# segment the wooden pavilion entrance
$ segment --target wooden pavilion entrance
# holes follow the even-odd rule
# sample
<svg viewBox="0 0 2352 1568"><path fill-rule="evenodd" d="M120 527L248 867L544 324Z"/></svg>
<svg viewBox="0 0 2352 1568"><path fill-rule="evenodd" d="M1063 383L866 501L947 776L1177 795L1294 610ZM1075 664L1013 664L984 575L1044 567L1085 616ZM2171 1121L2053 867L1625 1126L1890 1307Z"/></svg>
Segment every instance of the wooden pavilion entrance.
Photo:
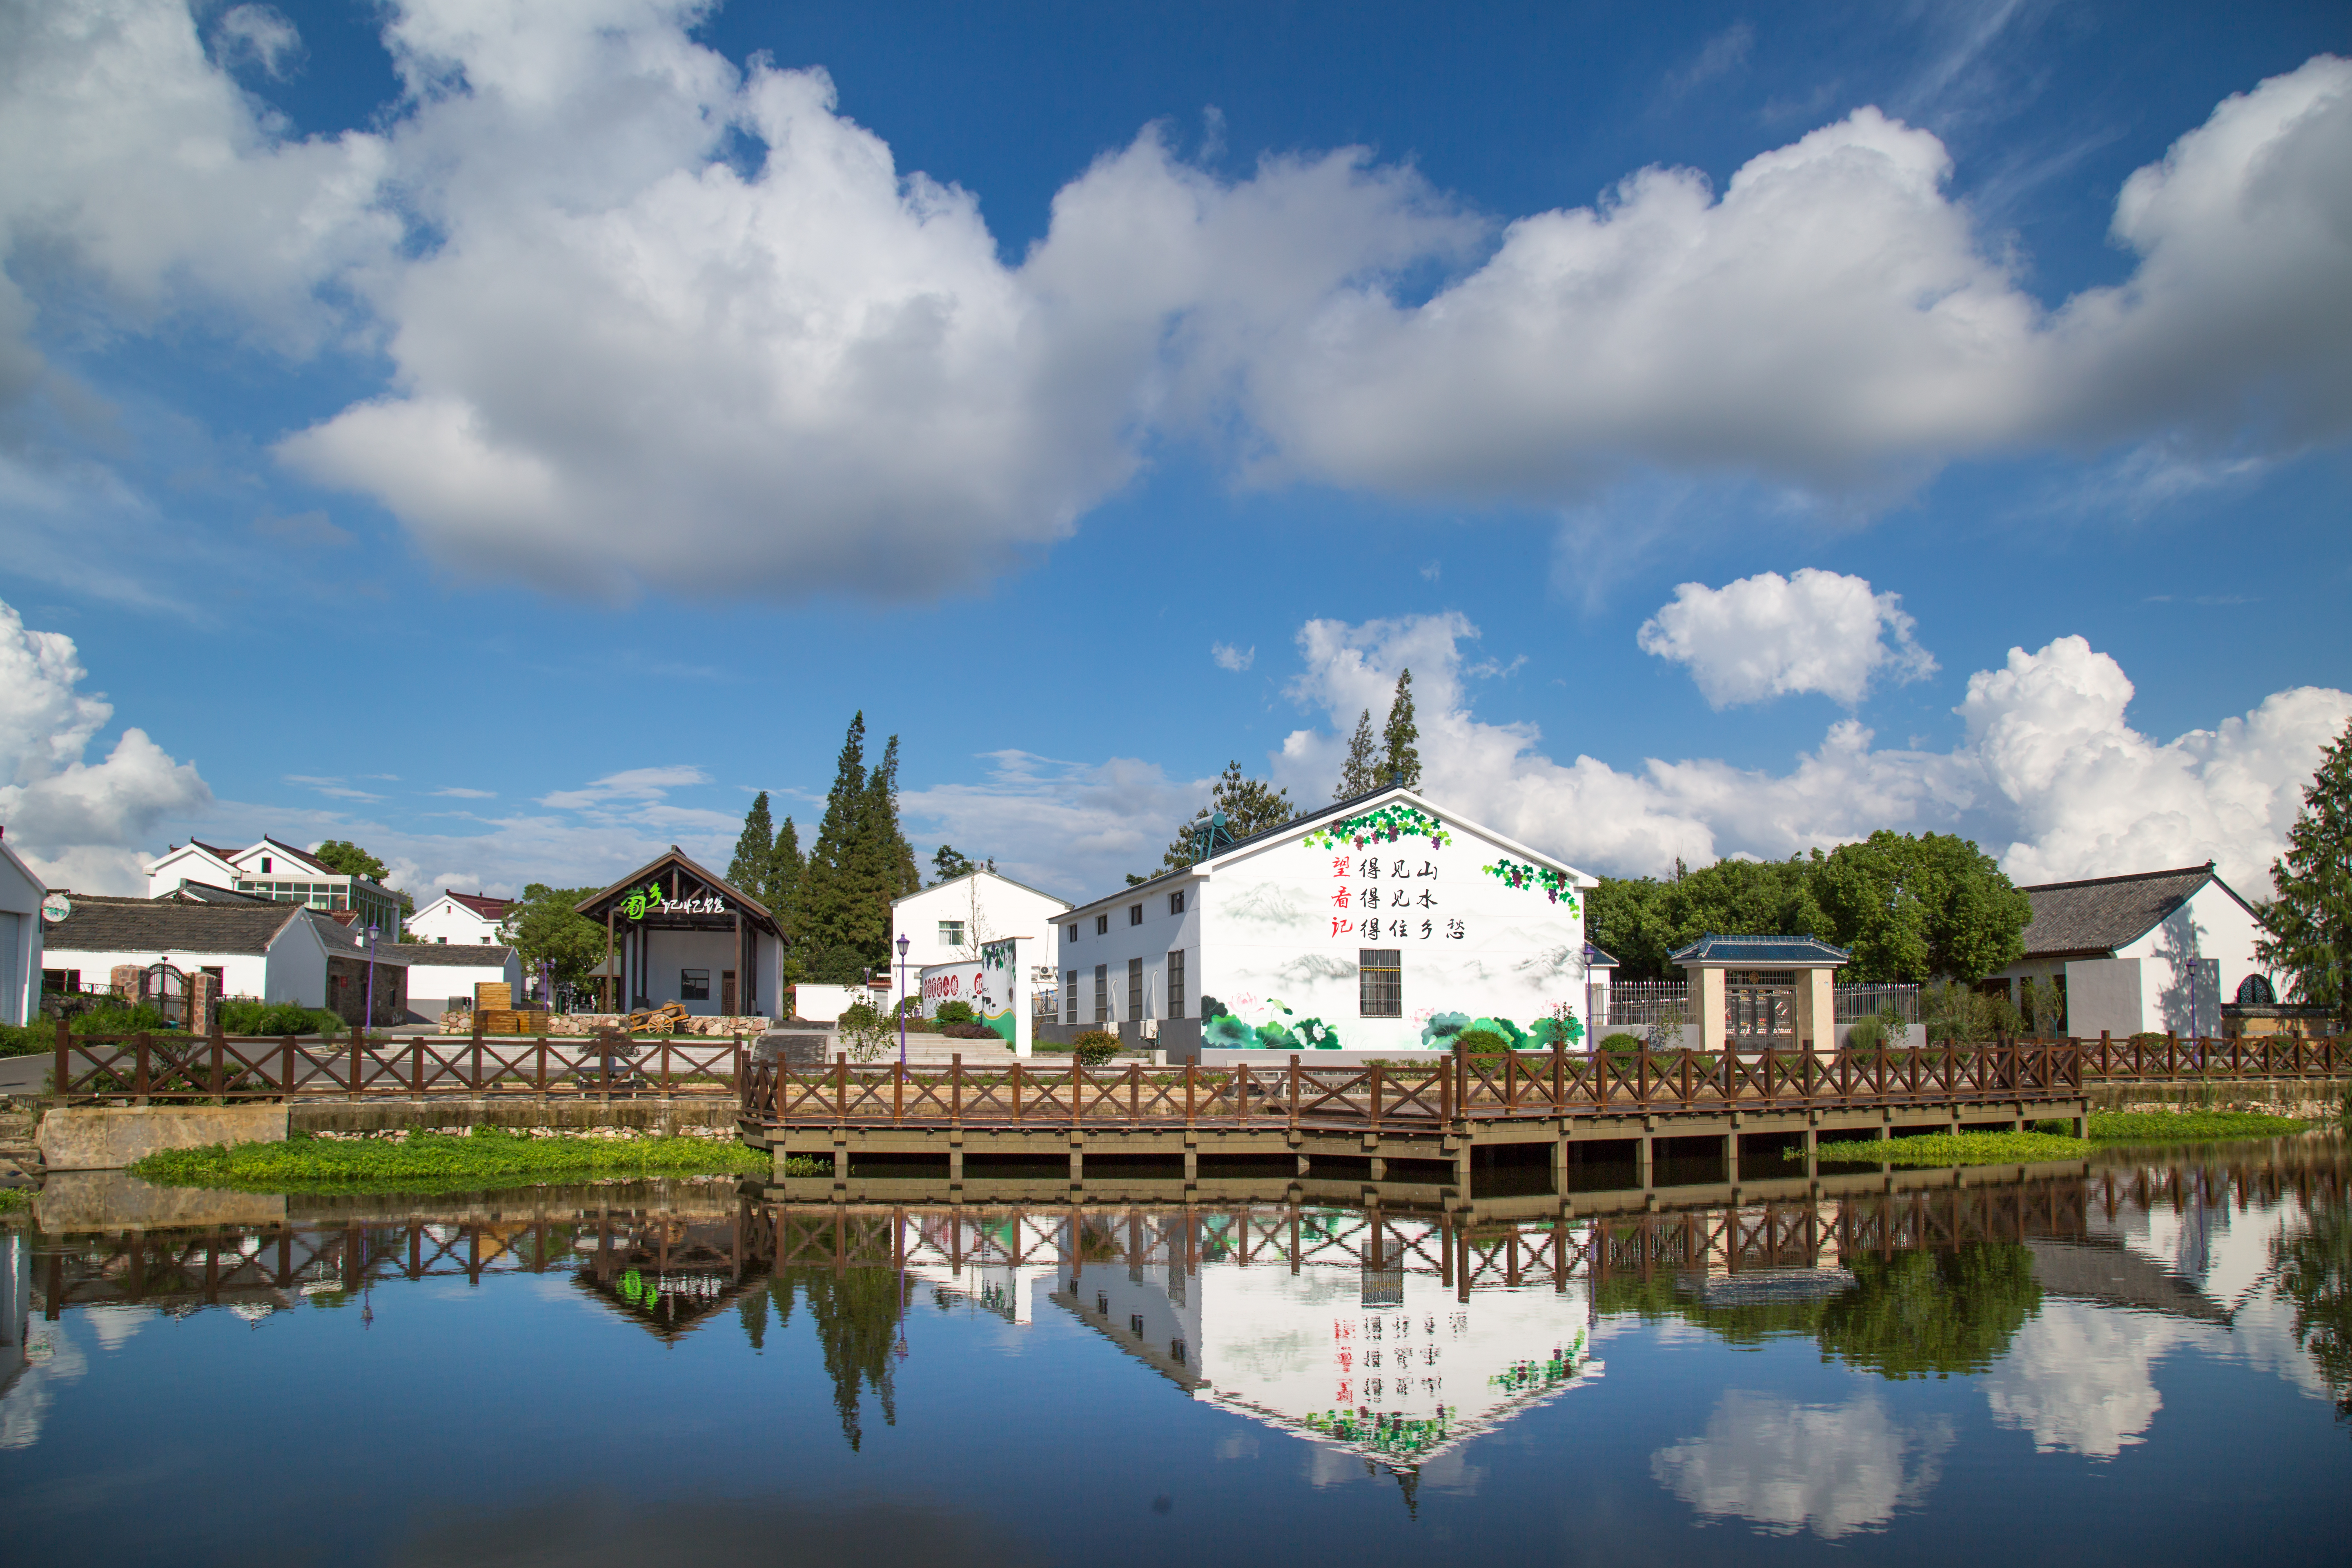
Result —
<svg viewBox="0 0 2352 1568"><path fill-rule="evenodd" d="M674 845L667 854L575 906L576 911L606 927L606 960L595 972L602 1012L614 1013L662 1005L668 1002L715 1003L721 1016L755 1012L782 999L760 994L760 937L782 946L783 936L770 910L697 863ZM691 932L727 937L726 943L699 943L701 955L724 954L704 966L680 966L674 981L667 966L657 966L654 952L656 932Z"/></svg>

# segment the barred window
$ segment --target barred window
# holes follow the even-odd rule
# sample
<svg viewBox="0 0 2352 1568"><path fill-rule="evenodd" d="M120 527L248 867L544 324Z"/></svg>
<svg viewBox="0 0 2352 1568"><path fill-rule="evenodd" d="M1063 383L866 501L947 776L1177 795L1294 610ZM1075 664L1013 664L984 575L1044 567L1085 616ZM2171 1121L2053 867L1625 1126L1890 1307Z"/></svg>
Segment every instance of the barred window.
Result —
<svg viewBox="0 0 2352 1568"><path fill-rule="evenodd" d="M1129 958L1128 968L1128 1009L1126 1016L1130 1020L1140 1019L1143 1016L1144 966L1141 957Z"/></svg>
<svg viewBox="0 0 2352 1568"><path fill-rule="evenodd" d="M1186 993L1185 950L1175 950L1168 952L1166 960L1168 1017L1180 1018L1185 1016Z"/></svg>
<svg viewBox="0 0 2352 1568"><path fill-rule="evenodd" d="M1094 971L1094 1022L1098 1025L1108 1020L1110 1005L1107 964L1097 964Z"/></svg>
<svg viewBox="0 0 2352 1568"><path fill-rule="evenodd" d="M1360 1011L1364 1017L1402 1017L1402 950L1360 950Z"/></svg>
<svg viewBox="0 0 2352 1568"><path fill-rule="evenodd" d="M1076 1026L1079 1020L1079 1001L1078 971L1066 971L1065 1021L1069 1025Z"/></svg>

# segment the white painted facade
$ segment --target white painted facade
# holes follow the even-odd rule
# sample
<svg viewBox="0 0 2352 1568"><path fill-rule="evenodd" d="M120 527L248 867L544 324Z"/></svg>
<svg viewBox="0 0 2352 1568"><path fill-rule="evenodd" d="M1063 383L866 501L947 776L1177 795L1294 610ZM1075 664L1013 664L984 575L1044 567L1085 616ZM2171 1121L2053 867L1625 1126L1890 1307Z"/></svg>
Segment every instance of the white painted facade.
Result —
<svg viewBox="0 0 2352 1568"><path fill-rule="evenodd" d="M494 947L486 952L478 944L401 943L397 951L409 965L408 1009L425 1022L437 1022L441 1014L455 1005L470 1008L478 984L505 984L511 987L510 994L520 1000L525 994L521 962L512 948Z"/></svg>
<svg viewBox="0 0 2352 1568"><path fill-rule="evenodd" d="M416 910L404 922L404 934L409 942L469 945L501 945L510 939L508 915L491 919L446 889L443 895Z"/></svg>
<svg viewBox="0 0 2352 1568"><path fill-rule="evenodd" d="M336 872L310 858L308 851L266 837L247 848L233 852L198 843L174 847L145 867L150 898L174 891L184 882L196 882L321 910L353 910L361 930L373 922L390 941L402 928L397 896L367 878Z"/></svg>
<svg viewBox="0 0 2352 1568"><path fill-rule="evenodd" d="M1006 937L1026 937L1031 962L1041 967L1054 964L1059 947L1059 926L1070 907L1070 901L982 868L893 901L890 956L894 977L900 959L897 941L902 934L910 940L905 958L909 973L929 966L977 959L981 944Z"/></svg>
<svg viewBox="0 0 2352 1568"><path fill-rule="evenodd" d="M1588 1002L1581 897L1598 879L1444 810L1410 792L1391 788L1220 851L1206 862L1077 908L1064 916L1060 958L1063 1025L1194 1019L1202 1044L1383 1051L1421 1047L1449 1024L1507 1020L1525 1032L1562 1007L1581 1022ZM1395 956L1394 1011L1361 974L1366 952ZM1190 1039L1194 1029L1128 1031Z"/></svg>
<svg viewBox="0 0 2352 1568"><path fill-rule="evenodd" d="M2255 952L2264 931L2250 908L2217 877L2210 877L2151 929L2113 949L2111 957L2029 958L2001 972L2001 978L2063 976L2068 1034L2081 1037L2156 1033L2210 1037L2222 1034L2221 1005L2234 999L2238 987L2250 975L2276 979Z"/></svg>
<svg viewBox="0 0 2352 1568"><path fill-rule="evenodd" d="M46 891L44 884L4 837L0 837L0 1024L22 1026L39 1010L38 992L43 962L43 926L39 911Z"/></svg>
<svg viewBox="0 0 2352 1568"><path fill-rule="evenodd" d="M51 947L43 958L47 968L79 970L85 988L103 988L114 966L131 963L143 968L166 962L186 972L217 970L224 998L257 998L268 1003L289 1002L314 1008L329 1006L328 956L363 960L367 957L364 942L354 944L327 914L306 909L295 910L261 952L206 952L200 948L94 950ZM386 946L378 949L378 962L388 973L405 966Z"/></svg>

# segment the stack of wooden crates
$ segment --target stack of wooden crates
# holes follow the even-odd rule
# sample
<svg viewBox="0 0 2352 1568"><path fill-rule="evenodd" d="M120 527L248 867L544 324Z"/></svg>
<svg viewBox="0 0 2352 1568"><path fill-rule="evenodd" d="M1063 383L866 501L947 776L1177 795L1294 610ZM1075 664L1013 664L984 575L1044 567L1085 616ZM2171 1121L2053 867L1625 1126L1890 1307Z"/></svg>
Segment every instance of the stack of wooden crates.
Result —
<svg viewBox="0 0 2352 1568"><path fill-rule="evenodd" d="M548 1029L550 1014L546 1010L516 1009L513 1005L512 987L507 983L478 983L475 987L474 1021L483 1034L539 1035Z"/></svg>

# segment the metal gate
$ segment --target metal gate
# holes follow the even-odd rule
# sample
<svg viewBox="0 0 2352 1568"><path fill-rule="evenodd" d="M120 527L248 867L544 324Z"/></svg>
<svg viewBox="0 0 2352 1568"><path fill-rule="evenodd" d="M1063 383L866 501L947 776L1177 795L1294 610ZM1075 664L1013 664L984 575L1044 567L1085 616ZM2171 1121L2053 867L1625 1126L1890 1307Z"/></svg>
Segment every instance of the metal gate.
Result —
<svg viewBox="0 0 2352 1568"><path fill-rule="evenodd" d="M140 978L139 1001L156 1009L168 1026L184 1027L188 1025L189 990L188 976L184 972L168 963L159 963L143 969Z"/></svg>
<svg viewBox="0 0 2352 1568"><path fill-rule="evenodd" d="M1796 1017L1796 972L1789 970L1732 970L1726 973L1726 1033L1732 1050L1794 1049L1797 1044Z"/></svg>

